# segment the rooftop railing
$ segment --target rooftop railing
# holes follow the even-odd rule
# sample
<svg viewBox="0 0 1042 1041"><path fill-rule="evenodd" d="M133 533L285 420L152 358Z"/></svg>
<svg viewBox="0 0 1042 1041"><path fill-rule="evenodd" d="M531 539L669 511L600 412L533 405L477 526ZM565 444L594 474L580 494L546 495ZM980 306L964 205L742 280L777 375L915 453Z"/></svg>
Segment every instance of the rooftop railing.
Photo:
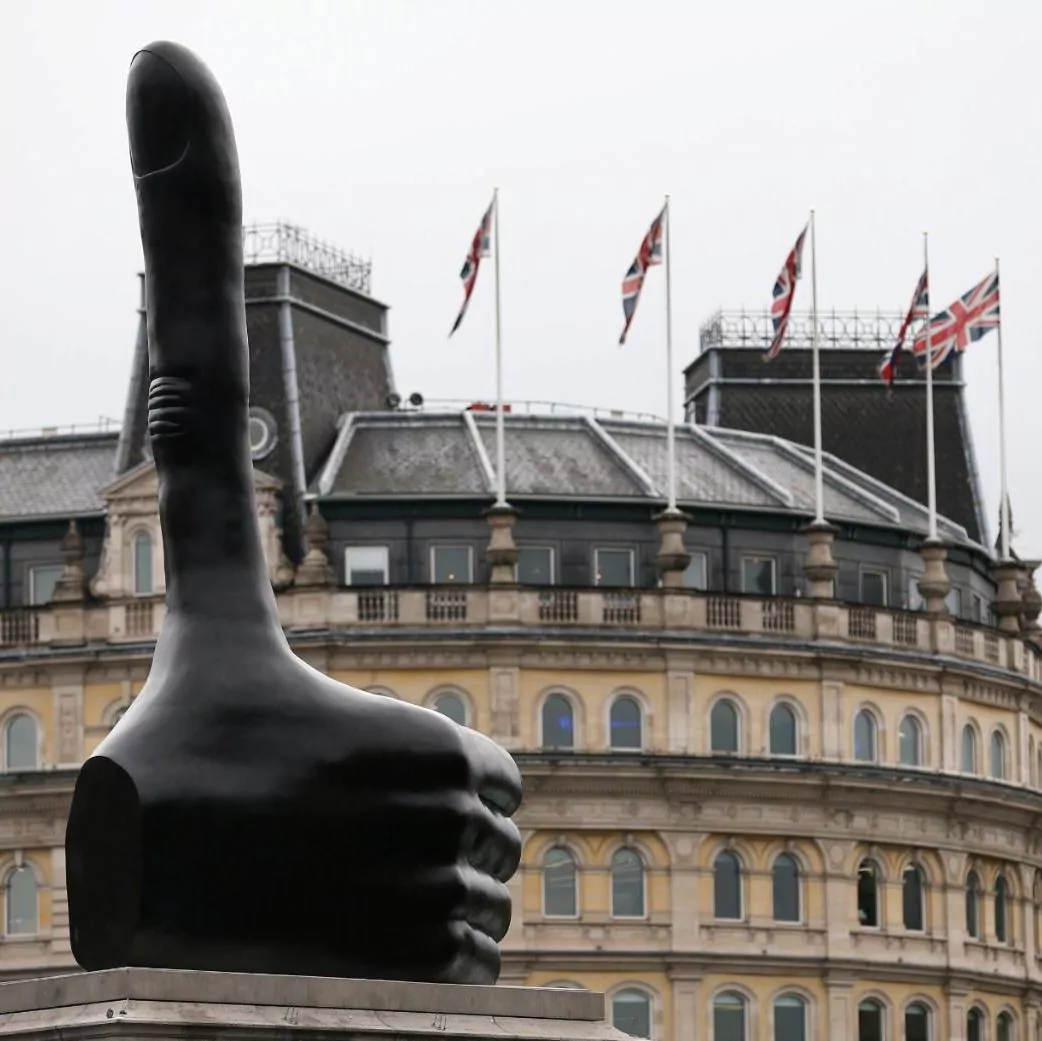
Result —
<svg viewBox="0 0 1042 1041"><path fill-rule="evenodd" d="M716 639L742 638L774 643L878 648L902 654L941 655L1012 672L1042 684L1042 650L1028 638L954 618L882 607L798 598L761 597L710 592L629 589L450 585L417 587L328 587L293 589L277 596L281 619L289 635L327 631L348 631L360 637L375 631L458 630L584 630L584 635L596 639L598 633L626 631L634 636L681 637L711 643ZM147 643L156 637L166 610L161 597L109 601L101 604L63 604L0 610L0 652L28 653L62 645Z"/></svg>

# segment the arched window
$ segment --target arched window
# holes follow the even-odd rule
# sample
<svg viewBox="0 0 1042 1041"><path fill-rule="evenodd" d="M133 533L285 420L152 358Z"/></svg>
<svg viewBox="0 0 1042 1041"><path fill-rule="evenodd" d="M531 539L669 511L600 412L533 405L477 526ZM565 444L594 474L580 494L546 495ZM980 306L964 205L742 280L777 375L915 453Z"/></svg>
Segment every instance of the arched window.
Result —
<svg viewBox="0 0 1042 1041"><path fill-rule="evenodd" d="M577 874L575 861L571 853L563 847L553 847L545 853L543 860L543 883L544 913L548 916L574 917L577 913Z"/></svg>
<svg viewBox="0 0 1042 1041"><path fill-rule="evenodd" d="M739 860L733 853L725 850L719 853L714 862L714 916L719 919L742 919L741 883L741 872Z"/></svg>
<svg viewBox="0 0 1042 1041"><path fill-rule="evenodd" d="M773 1008L774 1020L774 1041L806 1041L806 1003L803 998L796 995L784 995L775 999Z"/></svg>
<svg viewBox="0 0 1042 1041"><path fill-rule="evenodd" d="M769 724L770 738L770 754L775 755L796 755L798 750L798 735L796 714L792 707L783 703L774 706L771 712Z"/></svg>
<svg viewBox="0 0 1042 1041"><path fill-rule="evenodd" d="M961 746L961 768L963 773L976 774L978 770L977 763L977 748L976 735L972 725L968 724L963 726Z"/></svg>
<svg viewBox="0 0 1042 1041"><path fill-rule="evenodd" d="M154 592L153 541L151 534L145 531L138 531L133 538L133 587L135 595L148 595Z"/></svg>
<svg viewBox="0 0 1042 1041"><path fill-rule="evenodd" d="M458 694L451 692L445 692L440 694L434 699L433 706L435 710L461 726L467 726L467 707L463 698Z"/></svg>
<svg viewBox="0 0 1042 1041"><path fill-rule="evenodd" d="M10 872L6 881L6 931L8 935L35 934L38 930L38 889L35 876L31 868L23 864Z"/></svg>
<svg viewBox="0 0 1042 1041"><path fill-rule="evenodd" d="M713 1007L713 1041L746 1041L746 1000L740 993L724 992L715 997Z"/></svg>
<svg viewBox="0 0 1042 1041"><path fill-rule="evenodd" d="M575 747L574 711L570 701L564 694L554 693L545 698L542 709L542 747L547 748L570 749Z"/></svg>
<svg viewBox="0 0 1042 1041"><path fill-rule="evenodd" d="M739 724L738 710L730 699L722 698L713 705L710 716L711 752L730 753L737 753L739 749Z"/></svg>
<svg viewBox="0 0 1042 1041"><path fill-rule="evenodd" d="M1042 787L1042 746L1041 744L1036 753L1036 787Z"/></svg>
<svg viewBox="0 0 1042 1041"><path fill-rule="evenodd" d="M883 1025L884 1011L882 1004L877 999L865 999L858 1005L858 1030L857 1041L884 1041Z"/></svg>
<svg viewBox="0 0 1042 1041"><path fill-rule="evenodd" d="M924 927L924 890L922 873L916 865L910 863L903 872L902 889L903 911L903 924L905 929L915 931L922 931Z"/></svg>
<svg viewBox="0 0 1042 1041"><path fill-rule="evenodd" d="M611 705L609 722L610 738L610 748L622 750L640 750L643 746L642 710L638 701L632 696L624 695L616 698Z"/></svg>
<svg viewBox="0 0 1042 1041"><path fill-rule="evenodd" d="M37 727L35 719L26 713L17 713L7 721L5 733L5 765L8 771L27 770L34 770L38 768L38 746Z"/></svg>
<svg viewBox="0 0 1042 1041"><path fill-rule="evenodd" d="M854 760L865 762L875 762L877 758L877 730L875 717L868 709L862 709L855 718L854 733Z"/></svg>
<svg viewBox="0 0 1042 1041"><path fill-rule="evenodd" d="M645 917L645 886L643 857L635 850L628 847L616 851L612 858L611 869L612 895L612 914L616 917Z"/></svg>
<svg viewBox="0 0 1042 1041"><path fill-rule="evenodd" d="M978 1008L972 1008L967 1012L966 1029L966 1041L984 1041L983 1020L983 1016L981 1012Z"/></svg>
<svg viewBox="0 0 1042 1041"><path fill-rule="evenodd" d="M651 1038L651 1000L647 994L634 988L628 988L614 993L611 1003L613 1026L624 1033L640 1038Z"/></svg>
<svg viewBox="0 0 1042 1041"><path fill-rule="evenodd" d="M1014 1041L1013 1022L1012 1016L1007 1012L1001 1012L997 1018L996 1023L996 1041Z"/></svg>
<svg viewBox="0 0 1042 1041"><path fill-rule="evenodd" d="M995 884L994 902L995 932L996 940L1001 943L1009 943L1009 911L1008 907L1009 899L1008 883L1003 875L999 875Z"/></svg>
<svg viewBox="0 0 1042 1041"><path fill-rule="evenodd" d="M899 732L899 760L901 765L912 766L920 766L922 759L922 738L920 722L913 716L907 714L901 721Z"/></svg>
<svg viewBox="0 0 1042 1041"><path fill-rule="evenodd" d="M906 1007L904 1019L905 1023L904 1041L930 1041L930 1020L928 1007L919 1002L915 1002Z"/></svg>
<svg viewBox="0 0 1042 1041"><path fill-rule="evenodd" d="M1004 779L1006 775L1006 745L1004 736L1000 730L992 731L990 742L990 759L989 768L990 776L994 779Z"/></svg>
<svg viewBox="0 0 1042 1041"><path fill-rule="evenodd" d="M789 853L780 853L772 865L773 907L773 917L775 921L792 922L800 922L800 877L798 861Z"/></svg>
<svg viewBox="0 0 1042 1041"><path fill-rule="evenodd" d="M980 908L981 882L978 874L971 870L967 875L965 895L966 925L967 935L972 938L980 938L981 933Z"/></svg>
<svg viewBox="0 0 1042 1041"><path fill-rule="evenodd" d="M857 900L858 920L860 925L866 927L879 927L879 872L877 867L871 860L865 860L859 865L857 880Z"/></svg>

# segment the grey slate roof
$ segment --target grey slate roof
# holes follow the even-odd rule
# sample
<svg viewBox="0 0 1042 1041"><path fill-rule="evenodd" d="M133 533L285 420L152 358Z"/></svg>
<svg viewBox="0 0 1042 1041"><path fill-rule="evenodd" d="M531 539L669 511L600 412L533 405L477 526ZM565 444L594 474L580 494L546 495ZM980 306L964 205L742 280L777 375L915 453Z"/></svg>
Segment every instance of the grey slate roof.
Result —
<svg viewBox="0 0 1042 1041"><path fill-rule="evenodd" d="M343 418L337 443L311 490L320 498L402 498L476 494L491 496L495 488L495 418L484 412L354 413ZM505 445L508 499L520 501L539 498L645 502L650 506L663 506L667 489L667 445L665 424L579 416L510 414L505 417ZM811 450L773 436L728 429L679 425L676 430L678 503L683 507L711 507L793 514L810 520L814 511L814 464ZM829 520L928 533L925 507L827 453L823 461L825 514ZM965 530L950 520L939 518L940 536L955 543L972 544Z"/></svg>
<svg viewBox="0 0 1042 1041"><path fill-rule="evenodd" d="M38 437L0 442L0 519L6 520L55 517L70 517L102 512L105 504L97 493L114 479L118 432L67 436Z"/></svg>

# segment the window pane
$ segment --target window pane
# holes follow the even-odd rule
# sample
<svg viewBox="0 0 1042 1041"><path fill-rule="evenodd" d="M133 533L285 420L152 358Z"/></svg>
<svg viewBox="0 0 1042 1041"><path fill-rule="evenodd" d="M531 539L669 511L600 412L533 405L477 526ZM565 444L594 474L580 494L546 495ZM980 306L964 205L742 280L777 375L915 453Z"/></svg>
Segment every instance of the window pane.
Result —
<svg viewBox="0 0 1042 1041"><path fill-rule="evenodd" d="M614 749L640 749L642 745L642 714L640 706L634 698L627 696L620 696L613 702L610 712L610 746Z"/></svg>
<svg viewBox="0 0 1042 1041"><path fill-rule="evenodd" d="M971 602L972 606L970 619L981 624L986 624L986 614L984 598L978 594L973 594Z"/></svg>
<svg viewBox="0 0 1042 1041"><path fill-rule="evenodd" d="M742 591L746 593L767 596L774 595L775 589L775 575L774 560L770 558L746 557L742 559Z"/></svg>
<svg viewBox="0 0 1042 1041"><path fill-rule="evenodd" d="M549 547L537 547L523 546L519 548L517 567L517 581L522 584L541 586L552 585L554 581L553 564L553 550Z"/></svg>
<svg viewBox="0 0 1042 1041"><path fill-rule="evenodd" d="M788 854L781 854L776 858L772 870L773 894L773 915L775 921L796 922L800 921L799 904L799 869L795 858Z"/></svg>
<svg viewBox="0 0 1042 1041"><path fill-rule="evenodd" d="M730 752L735 753L739 751L738 734L738 715L737 710L731 701L725 698L720 700L715 703L711 712L710 722L711 752Z"/></svg>
<svg viewBox="0 0 1042 1041"><path fill-rule="evenodd" d="M920 765L920 727L918 721L913 716L905 716L901 723L899 731L899 752L901 765Z"/></svg>
<svg viewBox="0 0 1042 1041"><path fill-rule="evenodd" d="M920 593L918 589L918 581L921 576L913 575L908 578L908 610L917 611L923 609L923 601Z"/></svg>
<svg viewBox="0 0 1042 1041"><path fill-rule="evenodd" d="M905 928L909 930L920 931L924 928L923 919L923 887L921 874L917 867L910 866L904 871L903 882L903 923Z"/></svg>
<svg viewBox="0 0 1042 1041"><path fill-rule="evenodd" d="M472 582L471 573L471 558L470 547L464 546L434 546L433 551L433 584L444 584L468 583Z"/></svg>
<svg viewBox="0 0 1042 1041"><path fill-rule="evenodd" d="M966 1034L966 1041L984 1041L982 1027L982 1017L980 1011L976 1009L971 1009L967 1015Z"/></svg>
<svg viewBox="0 0 1042 1041"><path fill-rule="evenodd" d="M5 748L5 765L8 770L35 770L38 764L37 731L35 720L23 712L12 717L7 724Z"/></svg>
<svg viewBox="0 0 1042 1041"><path fill-rule="evenodd" d="M42 605L52 601L55 587L62 574L63 570L62 566L41 566L30 568L30 602L34 605Z"/></svg>
<svg viewBox="0 0 1042 1041"><path fill-rule="evenodd" d="M777 755L795 755L797 751L797 740L796 717L792 708L787 705L781 704L773 707L770 718L770 753Z"/></svg>
<svg viewBox="0 0 1042 1041"><path fill-rule="evenodd" d="M595 584L599 586L620 587L631 587L633 583L633 556L632 551L624 549L596 549L595 554L595 561L596 567Z"/></svg>
<svg viewBox="0 0 1042 1041"><path fill-rule="evenodd" d="M714 913L716 918L725 919L741 919L740 867L737 858L729 852L718 853L714 866Z"/></svg>
<svg viewBox="0 0 1042 1041"><path fill-rule="evenodd" d="M576 870L574 860L568 851L558 846L546 852L543 864L544 905L545 915L574 916L577 912L576 881Z"/></svg>
<svg viewBox="0 0 1042 1041"><path fill-rule="evenodd" d="M973 774L977 773L976 756L976 741L975 734L972 727L968 724L963 728L962 737L962 771L968 773Z"/></svg>
<svg viewBox="0 0 1042 1041"><path fill-rule="evenodd" d="M863 603L876 606L886 606L887 602L886 587L886 577L885 572L864 570L861 574L861 599Z"/></svg>
<svg viewBox="0 0 1042 1041"><path fill-rule="evenodd" d="M929 1017L926 1008L919 1003L915 1003L907 1008L905 1015L905 1034L904 1041L929 1041Z"/></svg>
<svg viewBox="0 0 1042 1041"><path fill-rule="evenodd" d="M1001 1013L997 1020L996 1041L1013 1041L1012 1020L1008 1013Z"/></svg>
<svg viewBox="0 0 1042 1041"><path fill-rule="evenodd" d="M14 870L8 878L7 889L7 934L32 934L38 932L37 923L38 912L37 903L37 886L35 876L29 867L23 866Z"/></svg>
<svg viewBox="0 0 1042 1041"><path fill-rule="evenodd" d="M855 759L859 761L874 762L876 758L876 729L874 717L867 710L863 710L856 716L854 737L855 749Z"/></svg>
<svg viewBox="0 0 1042 1041"><path fill-rule="evenodd" d="M707 587L707 578L706 574L707 568L705 555L701 553L692 553L690 561L683 575L683 584L684 588L704 591Z"/></svg>
<svg viewBox="0 0 1042 1041"><path fill-rule="evenodd" d="M962 613L962 597L960 588L951 588L945 599L945 603L949 613L955 617L960 617Z"/></svg>
<svg viewBox="0 0 1042 1041"><path fill-rule="evenodd" d="M996 882L994 903L995 923L995 938L1002 943L1007 943L1008 927L1008 919L1007 902L1008 888L1005 878L1000 875Z"/></svg>
<svg viewBox="0 0 1042 1041"><path fill-rule="evenodd" d="M435 710L460 725L466 725L467 721L466 705L461 697L453 693L443 693L436 698L434 704Z"/></svg>
<svg viewBox="0 0 1042 1041"><path fill-rule="evenodd" d="M967 878L965 897L966 921L966 927L967 935L972 938L978 938L980 931L980 885L979 878L975 872L970 872Z"/></svg>
<svg viewBox="0 0 1042 1041"><path fill-rule="evenodd" d="M644 900L644 866L642 858L635 850L623 849L616 852L612 860L612 914L618 917L643 917L645 913Z"/></svg>
<svg viewBox="0 0 1042 1041"><path fill-rule="evenodd" d="M562 694L551 694L544 702L542 712L542 739L543 747L568 749L573 748L575 743L574 724L574 714L569 700Z"/></svg>
<svg viewBox="0 0 1042 1041"><path fill-rule="evenodd" d="M714 1020L714 1041L746 1041L745 1026L745 1002L740 996L728 993L720 995L715 999L713 1012Z"/></svg>
<svg viewBox="0 0 1042 1041"><path fill-rule="evenodd" d="M874 1000L868 1000L860 1003L858 1010L858 1032L857 1041L884 1041L883 1034L883 1013L882 1006Z"/></svg>
<svg viewBox="0 0 1042 1041"><path fill-rule="evenodd" d="M349 586L373 586L389 584L389 549L385 546L349 547L346 551L346 581Z"/></svg>
<svg viewBox="0 0 1042 1041"><path fill-rule="evenodd" d="M878 876L874 865L866 861L859 867L857 888L858 920L860 925L868 927L877 927L879 923L878 912Z"/></svg>
<svg viewBox="0 0 1042 1041"><path fill-rule="evenodd" d="M133 547L134 553L134 593L142 595L153 593L153 542L151 536L146 532L138 532L134 537Z"/></svg>
<svg viewBox="0 0 1042 1041"><path fill-rule="evenodd" d="M803 999L788 996L777 999L774 1004L774 1041L805 1041L806 1021L806 1008Z"/></svg>
<svg viewBox="0 0 1042 1041"><path fill-rule="evenodd" d="M625 1033L641 1038L651 1038L651 1004L648 996L636 990L627 990L617 993L612 1000L612 1021L614 1026Z"/></svg>
<svg viewBox="0 0 1042 1041"><path fill-rule="evenodd" d="M1005 755L1005 744L1003 735L996 730L991 736L990 747L990 776L995 779L1002 779L1006 776Z"/></svg>

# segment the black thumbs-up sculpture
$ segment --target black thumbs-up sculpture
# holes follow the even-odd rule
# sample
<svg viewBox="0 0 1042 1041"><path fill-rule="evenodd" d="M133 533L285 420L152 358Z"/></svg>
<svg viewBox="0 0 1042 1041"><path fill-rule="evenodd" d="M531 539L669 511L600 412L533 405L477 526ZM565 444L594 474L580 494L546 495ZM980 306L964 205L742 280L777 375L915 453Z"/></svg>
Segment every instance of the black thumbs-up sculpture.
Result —
<svg viewBox="0 0 1042 1041"><path fill-rule="evenodd" d="M244 304L241 192L234 136L222 92L205 65L181 46L158 42L136 54L128 74L127 117L145 263L150 382L149 425L157 474L165 559L167 611L147 682L126 715L82 767L75 787L66 839L68 893L73 955L85 969L133 966L492 984L500 968L499 942L510 923L510 902L505 883L518 867L521 838L511 818L521 799L521 777L511 757L492 741L433 712L341 685L294 656L282 631L262 552L248 439L249 366Z"/></svg>

